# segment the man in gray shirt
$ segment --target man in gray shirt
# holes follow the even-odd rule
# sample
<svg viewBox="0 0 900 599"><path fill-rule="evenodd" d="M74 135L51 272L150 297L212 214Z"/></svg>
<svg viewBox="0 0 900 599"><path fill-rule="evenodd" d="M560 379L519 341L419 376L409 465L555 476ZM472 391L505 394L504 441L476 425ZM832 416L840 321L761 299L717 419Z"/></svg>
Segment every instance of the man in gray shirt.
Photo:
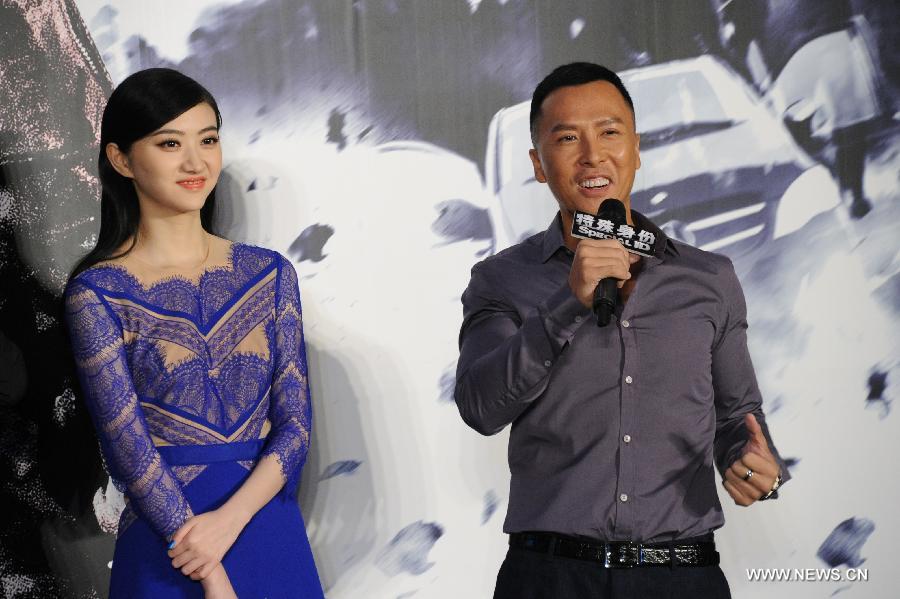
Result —
<svg viewBox="0 0 900 599"><path fill-rule="evenodd" d="M488 436L512 424L509 452L511 489L504 531L510 534L510 549L498 576L496 598L635 597L731 597L711 534L725 522L717 496L714 463L722 475L725 488L737 504L745 506L770 497L789 475L769 436L746 340L746 306L731 260L667 238L651 221L630 209L629 196L640 160L632 100L616 74L599 65L575 63L557 68L536 87L531 106L532 160L537 181L548 184L561 209L548 229L477 264L462 299L464 308L455 398L465 423ZM610 197L625 203L627 224L652 232L657 240L654 256L642 258L627 252L616 240L580 240L571 236L574 210L593 213ZM597 281L610 277L618 279L618 305L609 326L597 327L590 308Z"/></svg>

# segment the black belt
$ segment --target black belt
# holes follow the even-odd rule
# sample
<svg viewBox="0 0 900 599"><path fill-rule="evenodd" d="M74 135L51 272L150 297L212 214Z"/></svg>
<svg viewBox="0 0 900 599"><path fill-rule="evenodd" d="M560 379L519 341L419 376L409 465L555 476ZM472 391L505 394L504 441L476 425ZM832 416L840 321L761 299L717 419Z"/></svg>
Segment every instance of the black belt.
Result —
<svg viewBox="0 0 900 599"><path fill-rule="evenodd" d="M564 557L602 563L605 568L629 568L637 566L713 566L719 564L719 555L715 548L712 534L664 543L606 542L545 532L524 532L510 534L509 543L511 547Z"/></svg>

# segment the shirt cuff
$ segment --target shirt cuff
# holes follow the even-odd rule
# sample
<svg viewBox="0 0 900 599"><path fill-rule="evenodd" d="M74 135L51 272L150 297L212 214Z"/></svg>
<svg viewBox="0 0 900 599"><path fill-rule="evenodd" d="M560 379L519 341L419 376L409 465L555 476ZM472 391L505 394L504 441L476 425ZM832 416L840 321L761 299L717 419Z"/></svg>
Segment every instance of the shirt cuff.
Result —
<svg viewBox="0 0 900 599"><path fill-rule="evenodd" d="M591 310L583 305L574 295L566 282L543 303L538 308L549 336L563 344L569 342L574 336L577 329L590 319Z"/></svg>

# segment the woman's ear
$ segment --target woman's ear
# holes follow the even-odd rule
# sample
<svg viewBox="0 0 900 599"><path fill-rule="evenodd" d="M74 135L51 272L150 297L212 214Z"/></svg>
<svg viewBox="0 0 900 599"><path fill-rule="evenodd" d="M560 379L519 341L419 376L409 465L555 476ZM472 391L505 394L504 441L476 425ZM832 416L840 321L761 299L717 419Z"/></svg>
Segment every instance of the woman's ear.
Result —
<svg viewBox="0 0 900 599"><path fill-rule="evenodd" d="M108 143L105 148L106 156L115 170L121 175L127 178L133 178L133 173L131 169L127 155L119 149L118 145L114 143Z"/></svg>

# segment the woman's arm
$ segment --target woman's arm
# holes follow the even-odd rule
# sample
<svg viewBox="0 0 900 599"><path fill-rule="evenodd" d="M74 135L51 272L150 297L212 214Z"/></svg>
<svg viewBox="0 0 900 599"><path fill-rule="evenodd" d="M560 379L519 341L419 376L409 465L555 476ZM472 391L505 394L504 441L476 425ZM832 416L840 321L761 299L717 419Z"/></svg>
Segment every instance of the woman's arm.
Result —
<svg viewBox="0 0 900 599"><path fill-rule="evenodd" d="M126 357L121 325L112 310L95 290L82 282L75 281L65 290L66 319L81 387L98 435L105 460L113 479L123 483L132 508L145 519L160 537L162 546L193 514L177 480L153 444L135 391Z"/></svg>
<svg viewBox="0 0 900 599"><path fill-rule="evenodd" d="M205 599L238 599L226 572L220 563L206 578L201 581L201 585L203 590Z"/></svg>
<svg viewBox="0 0 900 599"><path fill-rule="evenodd" d="M269 455L260 460L249 477L226 503L219 508L190 518L175 534L169 552L173 566L195 580L205 580L217 567L221 567L221 561L251 518L283 488L284 482L279 464L274 456Z"/></svg>

